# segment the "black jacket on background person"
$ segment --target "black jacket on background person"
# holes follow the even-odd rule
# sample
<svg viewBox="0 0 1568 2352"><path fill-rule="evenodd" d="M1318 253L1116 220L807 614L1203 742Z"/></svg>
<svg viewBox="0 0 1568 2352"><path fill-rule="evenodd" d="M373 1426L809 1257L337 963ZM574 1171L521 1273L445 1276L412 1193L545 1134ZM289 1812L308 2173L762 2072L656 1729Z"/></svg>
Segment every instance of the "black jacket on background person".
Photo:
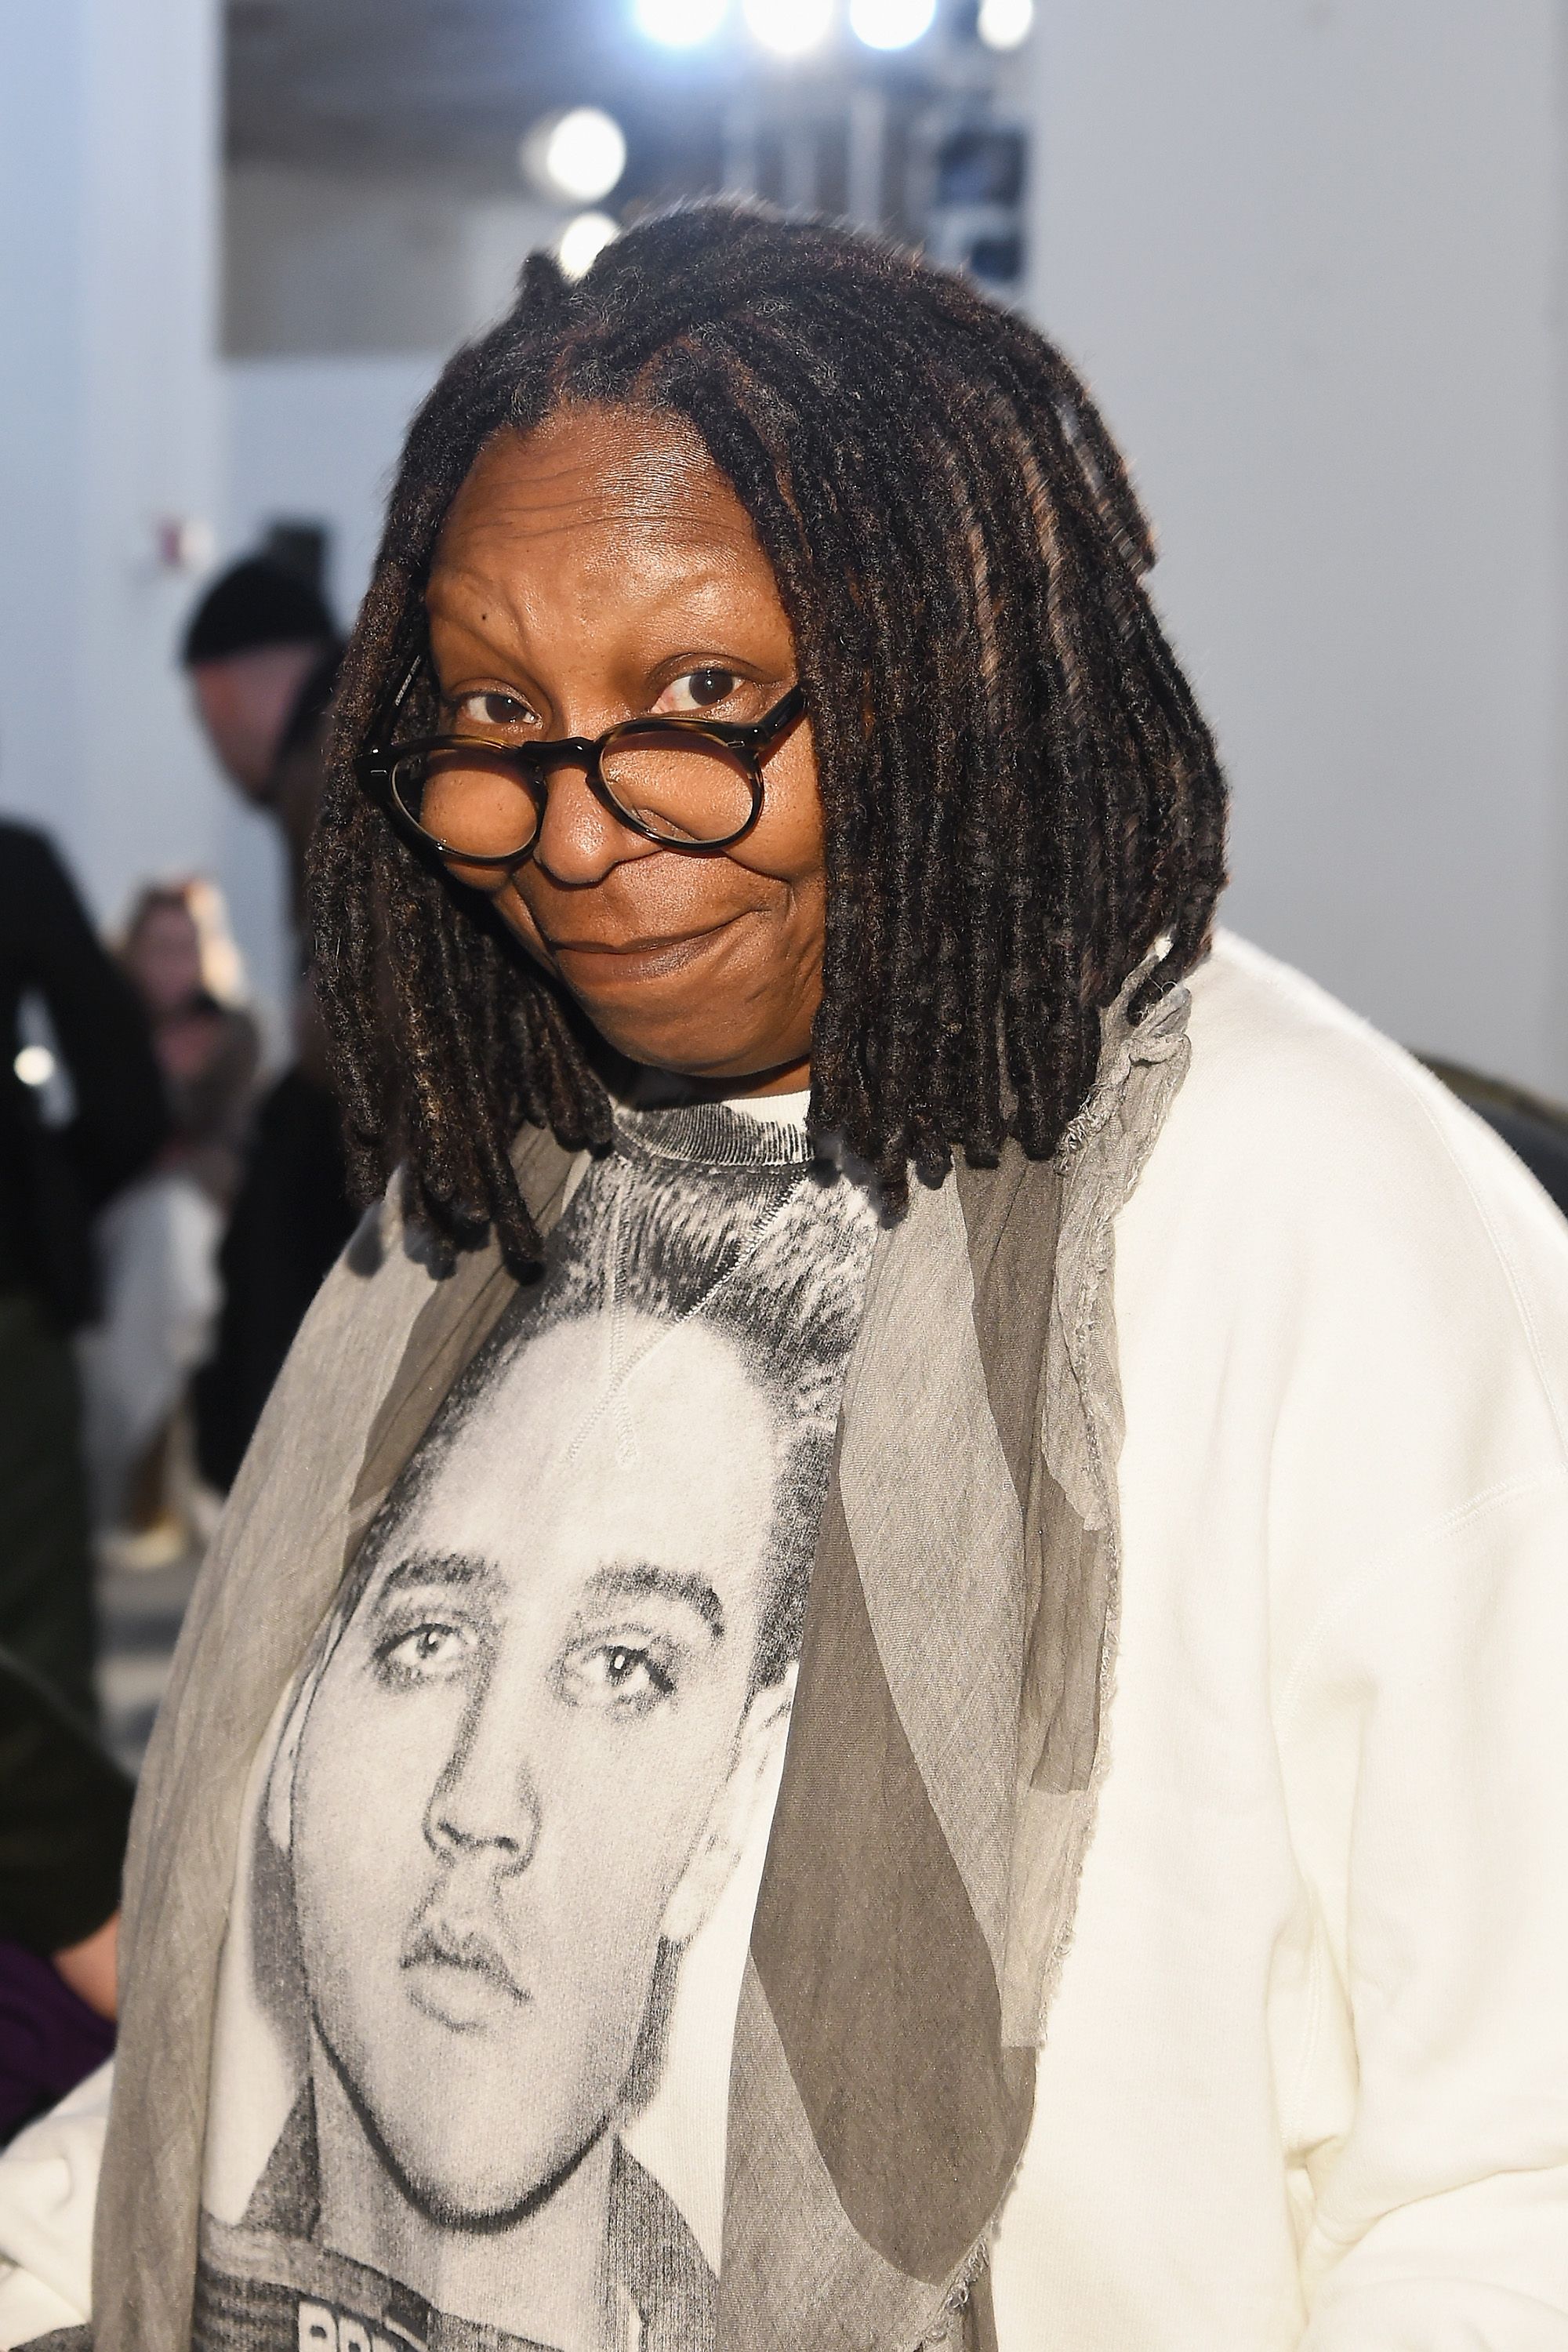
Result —
<svg viewBox="0 0 1568 2352"><path fill-rule="evenodd" d="M317 1290L353 1229L357 1215L348 1199L339 1111L332 1095L298 1066L285 1072L261 1103L253 1129L244 1179L219 1255L223 1300L214 1356L197 1370L193 1385L198 1460L204 1478L221 1491L231 1486L277 1375Z"/></svg>
<svg viewBox="0 0 1568 2352"><path fill-rule="evenodd" d="M133 1785L35 1673L0 1647L0 1937L45 1957L79 1944L96 1932L118 1908Z"/></svg>
<svg viewBox="0 0 1568 2352"><path fill-rule="evenodd" d="M281 738L267 802L284 833L301 981L294 1013L298 1059L268 1092L256 1115L240 1188L218 1259L224 1297L215 1349L192 1383L197 1456L203 1476L220 1491L231 1486L268 1393L312 1298L358 1220L348 1196L340 1112L327 1076L324 1045L309 976L312 958L306 929L306 856L321 795L325 721L342 652L332 643L305 678Z"/></svg>
<svg viewBox="0 0 1568 2352"><path fill-rule="evenodd" d="M38 1676L0 1647L0 2145L32 2116L46 2111L106 2059L113 2046L113 2022L88 2003L57 1967L55 1958L97 1936L118 1909L132 1785Z"/></svg>
<svg viewBox="0 0 1568 2352"><path fill-rule="evenodd" d="M97 1298L90 1223L98 1208L153 1160L169 1127L163 1087L143 1011L131 984L106 952L59 858L41 833L0 821L0 1292L25 1292L41 1301L67 1331L90 1319ZM37 1092L16 1076L21 1002L31 992L44 1002L74 1097L75 1111L68 1125L49 1129L39 1116Z"/></svg>
<svg viewBox="0 0 1568 2352"><path fill-rule="evenodd" d="M80 1402L70 1331L92 1318L99 1291L91 1221L99 1208L153 1160L169 1128L163 1091L143 1011L129 982L105 952L62 865L44 836L21 825L0 822L0 1641L49 1683L85 1722L94 1719L93 1567L80 1437ZM17 1076L21 1005L30 993L43 1002L75 1101L68 1121L51 1127L42 1118L38 1093Z"/></svg>

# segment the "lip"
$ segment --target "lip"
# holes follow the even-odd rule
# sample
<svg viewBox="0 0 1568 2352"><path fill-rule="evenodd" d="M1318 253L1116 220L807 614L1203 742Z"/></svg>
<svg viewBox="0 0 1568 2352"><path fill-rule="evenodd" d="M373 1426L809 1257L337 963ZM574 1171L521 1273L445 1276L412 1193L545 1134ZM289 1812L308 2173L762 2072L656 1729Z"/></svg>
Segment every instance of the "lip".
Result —
<svg viewBox="0 0 1568 2352"><path fill-rule="evenodd" d="M520 1980L499 1943L491 1936L471 1927L459 1929L439 1919L426 1923L416 1934L400 1962L412 2002L437 2021L458 2032L475 2031L509 2019L531 2003L531 1995Z"/></svg>
<svg viewBox="0 0 1568 2352"><path fill-rule="evenodd" d="M738 917L733 917L693 933L626 942L563 940L547 937L545 942L552 958L562 963L579 959L600 976L630 979L652 977L679 971L705 954L731 929Z"/></svg>

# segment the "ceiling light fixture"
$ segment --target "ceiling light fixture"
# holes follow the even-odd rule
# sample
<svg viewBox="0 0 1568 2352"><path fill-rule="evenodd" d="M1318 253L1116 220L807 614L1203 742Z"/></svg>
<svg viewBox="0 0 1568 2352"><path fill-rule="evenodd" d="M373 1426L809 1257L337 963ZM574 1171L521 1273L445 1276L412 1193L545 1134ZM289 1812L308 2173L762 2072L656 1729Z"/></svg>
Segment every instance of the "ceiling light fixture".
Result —
<svg viewBox="0 0 1568 2352"><path fill-rule="evenodd" d="M851 0L849 17L851 29L865 45L878 50L893 50L909 47L924 36L931 26L936 14L936 0Z"/></svg>
<svg viewBox="0 0 1568 2352"><path fill-rule="evenodd" d="M634 21L640 33L658 45L677 48L692 47L711 37L721 27L728 11L728 0L636 0Z"/></svg>
<svg viewBox="0 0 1568 2352"><path fill-rule="evenodd" d="M574 281L584 277L600 253L620 234L619 225L611 215L598 211L588 211L576 215L567 225L557 240L556 256L563 275Z"/></svg>
<svg viewBox="0 0 1568 2352"><path fill-rule="evenodd" d="M531 129L520 145L519 158L521 170L543 194L559 200L590 205L606 196L621 179L627 158L625 134L612 116L596 107L577 107L546 116Z"/></svg>
<svg viewBox="0 0 1568 2352"><path fill-rule="evenodd" d="M976 29L982 42L994 50L1007 51L1021 46L1032 30L1036 12L1035 0L981 0Z"/></svg>
<svg viewBox="0 0 1568 2352"><path fill-rule="evenodd" d="M745 0L744 14L747 26L760 44L780 58L801 58L823 44L831 29L835 0Z"/></svg>

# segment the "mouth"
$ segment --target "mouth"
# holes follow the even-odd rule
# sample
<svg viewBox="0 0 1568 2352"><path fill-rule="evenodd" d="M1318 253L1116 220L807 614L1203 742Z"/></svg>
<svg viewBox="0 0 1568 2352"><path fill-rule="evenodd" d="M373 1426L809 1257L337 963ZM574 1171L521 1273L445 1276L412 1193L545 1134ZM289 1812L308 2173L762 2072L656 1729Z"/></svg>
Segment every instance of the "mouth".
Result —
<svg viewBox="0 0 1568 2352"><path fill-rule="evenodd" d="M727 935L740 917L732 916L700 930L670 936L623 941L575 940L547 937L544 944L563 972L593 985L654 977L680 971L700 959Z"/></svg>
<svg viewBox="0 0 1568 2352"><path fill-rule="evenodd" d="M400 1961L413 2003L441 2023L459 2032L474 2031L514 2014L532 2000L497 1938L479 1927L458 1926L437 1916L420 1923Z"/></svg>

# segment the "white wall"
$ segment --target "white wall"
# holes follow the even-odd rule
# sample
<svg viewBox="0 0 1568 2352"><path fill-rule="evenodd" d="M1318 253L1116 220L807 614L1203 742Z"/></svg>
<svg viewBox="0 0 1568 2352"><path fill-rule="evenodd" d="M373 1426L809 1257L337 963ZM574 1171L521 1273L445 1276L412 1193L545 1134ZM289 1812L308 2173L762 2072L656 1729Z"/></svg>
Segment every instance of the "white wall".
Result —
<svg viewBox="0 0 1568 2352"><path fill-rule="evenodd" d="M1564 622L1560 260L1563 123L1557 5L1545 0L1046 0L1031 57L1038 127L1031 309L1084 367L1130 457L1165 547L1154 587L1219 732L1237 793L1230 919L1406 1040L1568 1097L1568 972L1560 680Z"/></svg>
<svg viewBox="0 0 1568 2352"><path fill-rule="evenodd" d="M225 348L234 355L393 354L449 349L508 308L525 256L558 236L563 215L526 194L482 199L412 180L392 183L248 163L226 174Z"/></svg>
<svg viewBox="0 0 1568 2352"><path fill-rule="evenodd" d="M119 911L133 884L150 873L214 862L224 809L188 714L172 654L195 579L158 562L157 519L212 517L218 477L214 360L217 96L216 0L17 0L0 7L0 537L6 557L0 593L0 803L51 826L101 913Z"/></svg>
<svg viewBox="0 0 1568 2352"><path fill-rule="evenodd" d="M253 543L269 522L290 516L324 521L332 534L329 589L339 619L347 625L363 594L378 542L391 479L412 414L437 374L443 355L432 352L384 358L258 358L227 360L222 370L226 458L226 540L236 551Z"/></svg>

